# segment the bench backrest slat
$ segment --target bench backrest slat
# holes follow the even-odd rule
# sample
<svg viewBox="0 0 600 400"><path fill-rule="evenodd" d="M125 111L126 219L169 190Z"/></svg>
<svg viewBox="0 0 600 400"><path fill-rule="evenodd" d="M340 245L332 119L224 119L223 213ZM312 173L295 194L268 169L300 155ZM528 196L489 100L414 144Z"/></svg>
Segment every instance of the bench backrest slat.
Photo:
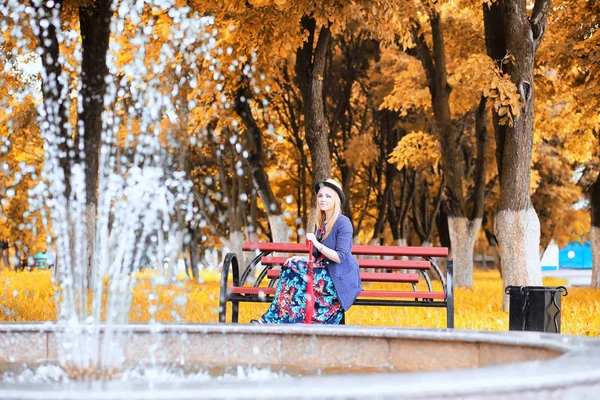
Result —
<svg viewBox="0 0 600 400"><path fill-rule="evenodd" d="M442 247L384 246L353 245L352 252L355 255L368 255L391 256L410 256L433 257L448 257L448 248ZM245 251L269 251L289 253L307 253L308 251L306 244L285 243L261 242L243 242L242 249Z"/></svg>
<svg viewBox="0 0 600 400"><path fill-rule="evenodd" d="M308 248L306 244L285 243L263 242L243 242L242 247L242 251L273 251L289 253L308 253Z"/></svg>
<svg viewBox="0 0 600 400"><path fill-rule="evenodd" d="M415 273L378 273L360 272L361 281L366 282L381 282L404 283L415 283L415 284L419 282L419 274ZM272 279L276 279L280 278L281 271L277 270L269 270L267 274L267 278Z"/></svg>
<svg viewBox="0 0 600 400"><path fill-rule="evenodd" d="M392 260L370 259L357 259L360 268L378 268L401 269L420 269L424 270L430 268L430 264L428 261L414 260ZM288 257L274 257L266 256L261 259L261 265L283 265L287 258Z"/></svg>

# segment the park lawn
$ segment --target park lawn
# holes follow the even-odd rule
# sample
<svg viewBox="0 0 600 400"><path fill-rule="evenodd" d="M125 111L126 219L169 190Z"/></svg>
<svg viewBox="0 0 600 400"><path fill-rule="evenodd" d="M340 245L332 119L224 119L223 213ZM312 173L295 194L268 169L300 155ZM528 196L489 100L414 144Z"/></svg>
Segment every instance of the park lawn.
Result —
<svg viewBox="0 0 600 400"><path fill-rule="evenodd" d="M145 271L138 274L130 317L131 322L195 322L204 323L217 322L220 274L215 271L203 270L201 274L201 283L195 283L181 277L179 281L166 285L157 284L154 271ZM50 271L17 272L0 270L0 322L26 322L56 320L56 311ZM474 275L474 285L472 289L456 288L455 293L455 327L461 329L493 330L508 331L508 314L501 310L502 292L502 281L497 270L475 270ZM346 315L346 324L404 327L429 327L444 328L446 323L445 309L401 307L373 307L355 306ZM562 333L575 335L600 336L600 290L587 288L571 288L567 297L562 297ZM240 309L240 322L246 322L261 315L266 309L266 304L241 304ZM548 286L563 285L565 281L545 277L544 284ZM434 282L434 290L440 290L439 282ZM370 284L365 287L376 287L387 284ZM401 285L395 285L395 290L402 290Z"/></svg>

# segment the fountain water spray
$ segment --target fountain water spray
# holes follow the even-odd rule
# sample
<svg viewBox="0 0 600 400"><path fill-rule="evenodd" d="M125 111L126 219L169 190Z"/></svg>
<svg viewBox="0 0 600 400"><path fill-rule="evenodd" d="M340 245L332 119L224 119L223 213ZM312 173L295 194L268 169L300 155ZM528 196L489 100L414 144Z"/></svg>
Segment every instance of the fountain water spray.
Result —
<svg viewBox="0 0 600 400"><path fill-rule="evenodd" d="M207 61L212 64L216 41L210 18L204 18L172 0L116 0L111 3L110 46L106 59L109 73L105 78L106 92L103 98L102 127L98 166L97 202L86 197L86 158L92 157L84 142L85 128L80 122L74 129L70 110L82 111L83 103L81 81L82 48L77 35L62 18L69 10L61 10L61 2L34 1L28 6L16 0L10 0L0 10L5 19L12 20L11 36L18 42L10 55L36 50L42 62L41 75L42 100L38 105L38 118L45 154L41 182L31 191L33 208L50 220L58 254L57 287L56 295L60 325L64 328L58 338L60 364L77 377L91 373L108 376L117 372L123 360L120 343L126 339L109 326L128 322L137 269L144 263L161 265L165 256L178 257L183 239L182 226L194 219L192 184L184 169L187 127L181 127L182 109L190 111L187 96L177 96L181 92L192 97L199 91L197 77L189 72ZM36 89L24 85L23 90L30 94ZM28 23L38 43L27 33ZM72 57L65 57L61 52L72 51ZM158 35L166 40L161 43L154 40ZM3 53L5 66L11 60ZM107 323L100 334L99 323ZM5 33L8 27L4 20L2 28Z"/></svg>

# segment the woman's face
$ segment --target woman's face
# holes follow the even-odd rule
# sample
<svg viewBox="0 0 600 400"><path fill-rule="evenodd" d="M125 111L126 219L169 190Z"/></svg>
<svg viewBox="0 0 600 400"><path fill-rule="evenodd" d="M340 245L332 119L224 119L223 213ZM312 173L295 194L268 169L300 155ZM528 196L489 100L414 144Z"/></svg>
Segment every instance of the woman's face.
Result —
<svg viewBox="0 0 600 400"><path fill-rule="evenodd" d="M334 203L336 196L337 198L337 193L332 189L328 187L324 186L318 191L317 197L317 204L320 210L326 212L331 211L334 207Z"/></svg>

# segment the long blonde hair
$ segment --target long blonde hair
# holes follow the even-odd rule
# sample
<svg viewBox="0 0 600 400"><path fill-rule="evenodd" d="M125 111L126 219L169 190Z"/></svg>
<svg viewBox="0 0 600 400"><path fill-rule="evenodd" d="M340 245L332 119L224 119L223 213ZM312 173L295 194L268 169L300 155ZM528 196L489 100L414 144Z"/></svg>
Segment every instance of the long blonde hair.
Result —
<svg viewBox="0 0 600 400"><path fill-rule="evenodd" d="M334 200L334 205L332 215L332 217L327 223L326 231L322 240L328 237L334 224L341 213L341 200L339 196L335 190L331 190L335 193ZM322 226L326 219L326 213L323 211L317 211L317 224L316 231Z"/></svg>

